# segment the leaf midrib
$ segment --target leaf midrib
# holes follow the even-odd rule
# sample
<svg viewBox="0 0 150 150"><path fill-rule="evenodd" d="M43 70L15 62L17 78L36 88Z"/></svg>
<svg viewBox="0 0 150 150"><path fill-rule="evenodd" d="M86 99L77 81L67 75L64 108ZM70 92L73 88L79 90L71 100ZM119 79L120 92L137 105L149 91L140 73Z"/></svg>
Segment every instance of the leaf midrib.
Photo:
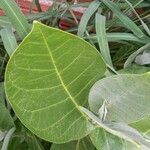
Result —
<svg viewBox="0 0 150 150"><path fill-rule="evenodd" d="M57 74L60 81L64 89L68 95L75 106L79 112L83 115L86 120L87 120L86 115L85 117L84 113L82 113L78 107L78 106L74 99L65 85L65 84L61 76L55 63L55 61L51 52L51 51L50 47L49 47L47 42L44 36L44 34L43 34L41 29L39 28L41 27L38 27L43 39L47 49L50 57L52 61L52 63L56 72L56 74Z"/></svg>

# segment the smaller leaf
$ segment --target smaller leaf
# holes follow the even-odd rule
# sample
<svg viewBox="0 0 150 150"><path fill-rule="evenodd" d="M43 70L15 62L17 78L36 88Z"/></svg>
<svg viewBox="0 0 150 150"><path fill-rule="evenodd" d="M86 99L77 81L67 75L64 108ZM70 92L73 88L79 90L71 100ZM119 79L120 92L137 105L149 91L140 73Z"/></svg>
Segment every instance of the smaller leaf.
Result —
<svg viewBox="0 0 150 150"><path fill-rule="evenodd" d="M24 15L21 11L18 6L14 0L0 0L0 7L5 11L6 17L7 15L9 19L14 27L21 38L23 38L28 34L30 30L30 26L27 21Z"/></svg>
<svg viewBox="0 0 150 150"><path fill-rule="evenodd" d="M107 39L105 26L106 18L98 13L96 13L96 33L97 37L100 50L102 55L104 59L108 65L113 66L112 63L110 53Z"/></svg>
<svg viewBox="0 0 150 150"><path fill-rule="evenodd" d="M4 46L6 50L9 55L10 57L11 55L16 48L17 48L17 40L16 42L15 36L11 28L5 28L0 31L0 32Z"/></svg>
<svg viewBox="0 0 150 150"><path fill-rule="evenodd" d="M108 77L97 81L91 89L89 95L89 102L90 108L94 113L98 113L99 108L101 107L105 99L106 102L107 112L106 120L110 121L123 122L130 124L137 121L141 120L141 119L149 117L150 111L149 106L150 108L150 99L149 101L150 93L150 84L148 84L150 80L150 73L147 73L143 74L137 75L133 74L122 74Z"/></svg>
<svg viewBox="0 0 150 150"><path fill-rule="evenodd" d="M141 54L140 54L135 58L135 62L140 65L145 65L150 64L150 49L146 51L145 51Z"/></svg>
<svg viewBox="0 0 150 150"><path fill-rule="evenodd" d="M102 2L100 2L96 0L97 1L93 1L89 6L83 15L80 22L78 29L78 34L77 32L78 36L82 37L83 36L86 29L87 24L92 15L93 15L98 8L101 3Z"/></svg>
<svg viewBox="0 0 150 150"><path fill-rule="evenodd" d="M112 33L107 33L107 38L108 42L112 42L127 41L133 41L139 43L147 44L148 43L144 40L140 39L134 35L130 33L126 33L116 32L110 32ZM97 36L93 34L89 37L84 38L87 39L85 38L90 39L88 38L92 39L93 42L97 42Z"/></svg>
<svg viewBox="0 0 150 150"><path fill-rule="evenodd" d="M143 52L144 51L150 49L150 44L146 44L148 45L145 45L139 49L129 56L129 57L126 61L124 65L124 69L125 68L131 65L134 60L135 60L136 56Z"/></svg>
<svg viewBox="0 0 150 150"><path fill-rule="evenodd" d="M133 144L140 145L144 145L150 148L150 140L146 139L135 129L131 127L124 123L120 123L108 122L109 123L103 122L96 116L91 112L85 108L84 107L80 107L80 108L89 118L93 124L93 125L98 126L101 128L102 128L108 132L123 139L133 143Z"/></svg>
<svg viewBox="0 0 150 150"><path fill-rule="evenodd" d="M146 73L150 71L150 67L140 66L136 65L132 65L128 67L120 70L118 71L120 75L121 74L142 74Z"/></svg>
<svg viewBox="0 0 150 150"><path fill-rule="evenodd" d="M91 132L90 137L93 143L97 149L98 150L122 150L122 142L123 140L119 138L118 137L111 134L104 130L104 129L97 127L96 129Z"/></svg>

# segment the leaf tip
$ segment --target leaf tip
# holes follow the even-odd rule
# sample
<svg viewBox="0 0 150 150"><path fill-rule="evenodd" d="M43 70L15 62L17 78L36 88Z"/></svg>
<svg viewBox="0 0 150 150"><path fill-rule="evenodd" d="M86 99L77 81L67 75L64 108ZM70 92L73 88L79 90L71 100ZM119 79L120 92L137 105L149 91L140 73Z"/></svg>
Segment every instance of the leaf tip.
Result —
<svg viewBox="0 0 150 150"><path fill-rule="evenodd" d="M34 20L33 23L36 24L39 22L36 20Z"/></svg>

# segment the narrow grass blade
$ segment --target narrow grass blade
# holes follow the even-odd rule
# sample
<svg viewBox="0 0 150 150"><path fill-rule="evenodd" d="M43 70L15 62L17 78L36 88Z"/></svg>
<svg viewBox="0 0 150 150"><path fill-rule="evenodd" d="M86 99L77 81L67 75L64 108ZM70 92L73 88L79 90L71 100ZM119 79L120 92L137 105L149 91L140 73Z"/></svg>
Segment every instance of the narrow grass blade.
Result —
<svg viewBox="0 0 150 150"><path fill-rule="evenodd" d="M140 43L147 44L147 42L146 42L143 40L142 40L130 33L115 32L110 32L112 33L107 33L107 38L108 42L112 42L127 41L131 41ZM84 37L84 39L92 39L93 42L97 42L97 36L94 34L88 37Z"/></svg>
<svg viewBox="0 0 150 150"><path fill-rule="evenodd" d="M135 14L140 21L144 29L148 34L150 37L150 31L147 25L146 24L141 18L132 5L128 0L125 0L126 2Z"/></svg>
<svg viewBox="0 0 150 150"><path fill-rule="evenodd" d="M102 2L100 2L96 0L97 1L92 2L87 9L83 15L80 22L78 29L78 34L77 32L78 36L82 37L83 36L86 29L87 24L92 15L93 15L98 8L101 3Z"/></svg>
<svg viewBox="0 0 150 150"><path fill-rule="evenodd" d="M10 57L11 55L16 48L17 46L17 42L15 38L15 36L11 28L5 28L1 30L0 33L4 46L6 50L9 55Z"/></svg>
<svg viewBox="0 0 150 150"><path fill-rule="evenodd" d="M30 30L30 26L27 21L25 17L22 12L21 12L19 8L14 0L0 0L0 7L5 11L6 17L7 15L9 19L16 30L18 34L21 38L23 38L28 34Z"/></svg>
<svg viewBox="0 0 150 150"><path fill-rule="evenodd" d="M125 26L130 30L138 37L145 40L145 41L150 42L150 38L147 37L135 23L128 17L122 13L115 3L112 2L107 0L102 0L103 3L114 12L114 13Z"/></svg>
<svg viewBox="0 0 150 150"><path fill-rule="evenodd" d="M96 34L98 41L99 47L102 55L104 59L108 65L113 66L112 63L112 62L109 49L107 38L105 25L106 19L106 18L98 13L96 15Z"/></svg>

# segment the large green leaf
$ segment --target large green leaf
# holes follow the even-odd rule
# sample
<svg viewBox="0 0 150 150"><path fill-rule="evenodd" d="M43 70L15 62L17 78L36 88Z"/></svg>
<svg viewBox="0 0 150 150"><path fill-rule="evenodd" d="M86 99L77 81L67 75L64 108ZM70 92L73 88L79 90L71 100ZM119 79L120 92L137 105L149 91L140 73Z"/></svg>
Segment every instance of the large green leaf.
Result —
<svg viewBox="0 0 150 150"><path fill-rule="evenodd" d="M89 98L89 102L91 110L98 113L98 109L102 106L104 99L107 110L107 114L106 119L110 121L116 121L121 122L132 123L142 119L150 116L150 98L149 100L150 94L150 73L146 73L146 74L135 75L125 74L108 77L101 80L96 83L95 84L92 88L90 92Z"/></svg>
<svg viewBox="0 0 150 150"><path fill-rule="evenodd" d="M35 21L31 32L20 45L11 58L6 69L5 80L5 84L6 94L16 114L25 126L37 135L42 138L49 141L58 142L56 143L65 142L81 138L88 134L93 128L93 127L88 121L84 113L79 109L79 105L86 105L89 91L92 85L104 75L106 67L100 55L95 48L83 40L71 34L52 28L50 28Z"/></svg>

